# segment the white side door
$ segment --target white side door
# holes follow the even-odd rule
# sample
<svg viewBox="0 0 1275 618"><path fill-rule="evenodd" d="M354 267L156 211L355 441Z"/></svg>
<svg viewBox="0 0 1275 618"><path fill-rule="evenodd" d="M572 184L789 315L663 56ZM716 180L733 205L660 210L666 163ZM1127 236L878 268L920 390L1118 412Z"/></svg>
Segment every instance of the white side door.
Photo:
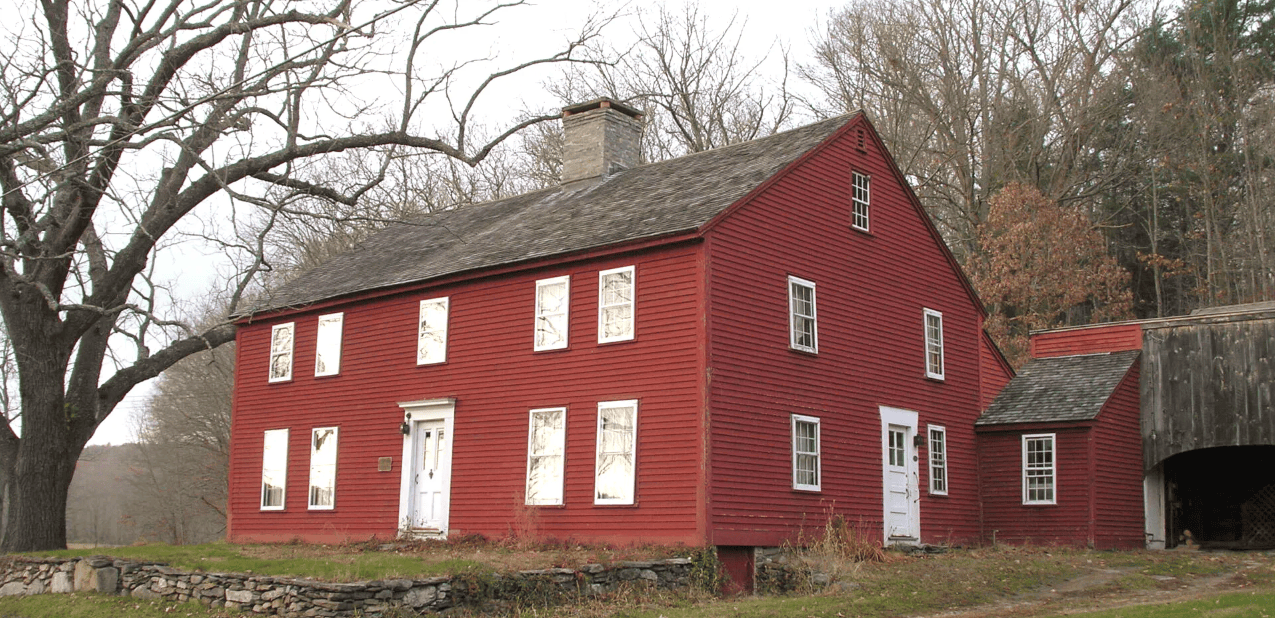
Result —
<svg viewBox="0 0 1275 618"><path fill-rule="evenodd" d="M881 410L882 430L883 488L883 513L885 544L901 543L914 544L920 541L919 522L919 485L918 456L915 441L917 434L917 416L915 412L882 406Z"/></svg>
<svg viewBox="0 0 1275 618"><path fill-rule="evenodd" d="M413 476L414 491L411 510L412 528L420 530L439 531L446 529L449 486L449 450L446 443L447 435L442 419L415 422L413 430L414 439Z"/></svg>

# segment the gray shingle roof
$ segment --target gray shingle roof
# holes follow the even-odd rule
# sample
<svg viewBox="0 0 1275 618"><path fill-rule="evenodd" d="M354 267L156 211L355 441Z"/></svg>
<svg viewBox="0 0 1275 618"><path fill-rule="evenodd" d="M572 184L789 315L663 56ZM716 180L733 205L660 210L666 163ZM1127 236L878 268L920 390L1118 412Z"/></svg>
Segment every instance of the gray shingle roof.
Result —
<svg viewBox="0 0 1275 618"><path fill-rule="evenodd" d="M1032 359L1016 375L975 423L979 426L1019 423L1083 421L1094 419L1140 354L1138 350L1062 357Z"/></svg>
<svg viewBox="0 0 1275 618"><path fill-rule="evenodd" d="M695 230L833 134L852 117L841 116L776 135L619 172L592 186L550 188L504 199L431 214L415 222L394 225L372 236L363 245L288 282L249 313L302 305L351 294L433 279L437 277L596 248L622 242Z"/></svg>

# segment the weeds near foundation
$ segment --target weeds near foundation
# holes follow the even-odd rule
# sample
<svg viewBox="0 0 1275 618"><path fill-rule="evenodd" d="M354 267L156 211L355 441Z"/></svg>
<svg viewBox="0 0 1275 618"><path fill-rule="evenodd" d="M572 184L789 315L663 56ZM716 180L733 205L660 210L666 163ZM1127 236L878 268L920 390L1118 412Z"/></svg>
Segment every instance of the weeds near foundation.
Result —
<svg viewBox="0 0 1275 618"><path fill-rule="evenodd" d="M694 551L691 556L691 570L689 576L692 589L714 596L720 595L725 583L724 567L720 561L715 547L710 546Z"/></svg>

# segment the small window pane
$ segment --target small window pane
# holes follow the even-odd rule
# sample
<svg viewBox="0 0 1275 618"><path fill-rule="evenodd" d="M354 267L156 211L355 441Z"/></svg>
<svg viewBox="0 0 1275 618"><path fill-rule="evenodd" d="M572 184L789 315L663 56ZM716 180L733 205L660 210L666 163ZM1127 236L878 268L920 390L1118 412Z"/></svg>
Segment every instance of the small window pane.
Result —
<svg viewBox="0 0 1275 618"><path fill-rule="evenodd" d="M565 408L531 410L527 481L525 501L527 505L559 505L563 503L563 478L565 443Z"/></svg>
<svg viewBox="0 0 1275 618"><path fill-rule="evenodd" d="M275 325L272 329L269 381L273 382L290 380L292 372L292 361L294 338L294 323Z"/></svg>
<svg viewBox="0 0 1275 618"><path fill-rule="evenodd" d="M793 415L792 420L793 444L793 483L795 489L820 491L820 471L819 418Z"/></svg>
<svg viewBox="0 0 1275 618"><path fill-rule="evenodd" d="M817 334L815 288L814 283L789 276L790 328L790 346L795 349L811 352L817 352Z"/></svg>
<svg viewBox="0 0 1275 618"><path fill-rule="evenodd" d="M929 309L924 309L924 318L926 353L926 371L927 377L938 379L944 379L944 352L942 318L942 313Z"/></svg>
<svg viewBox="0 0 1275 618"><path fill-rule="evenodd" d="M261 504L262 510L279 510L284 508L288 441L289 430L285 429L264 431L263 450L263 462Z"/></svg>
<svg viewBox="0 0 1275 618"><path fill-rule="evenodd" d="M852 212L852 225L856 228L867 231L869 226L870 182L870 177L859 173L853 173Z"/></svg>
<svg viewBox="0 0 1275 618"><path fill-rule="evenodd" d="M600 273L599 288L599 343L634 339L634 268L633 266Z"/></svg>
<svg viewBox="0 0 1275 618"><path fill-rule="evenodd" d="M632 401L599 403L599 411L595 481L595 504L630 504L634 503L636 427L637 401Z"/></svg>
<svg viewBox="0 0 1275 618"><path fill-rule="evenodd" d="M930 488L931 494L942 495L947 494L946 453L945 429L940 427L931 427L929 431Z"/></svg>
<svg viewBox="0 0 1275 618"><path fill-rule="evenodd" d="M568 290L569 280L566 276L560 278L538 281L536 291L536 305L534 350L562 349L568 346L568 319L569 297Z"/></svg>
<svg viewBox="0 0 1275 618"><path fill-rule="evenodd" d="M1023 436L1024 504L1056 504L1055 488L1054 447L1054 434Z"/></svg>
<svg viewBox="0 0 1275 618"><path fill-rule="evenodd" d="M316 353L315 376L321 376L337 375L340 370L343 318L342 313L319 316L316 340Z"/></svg>
<svg viewBox="0 0 1275 618"><path fill-rule="evenodd" d="M312 441L309 488L309 507L313 509L332 509L334 504L337 438L339 430L335 427L317 428L312 430Z"/></svg>
<svg viewBox="0 0 1275 618"><path fill-rule="evenodd" d="M420 308L418 344L418 364L429 364L446 362L446 352L449 300L445 297L436 299L421 301Z"/></svg>

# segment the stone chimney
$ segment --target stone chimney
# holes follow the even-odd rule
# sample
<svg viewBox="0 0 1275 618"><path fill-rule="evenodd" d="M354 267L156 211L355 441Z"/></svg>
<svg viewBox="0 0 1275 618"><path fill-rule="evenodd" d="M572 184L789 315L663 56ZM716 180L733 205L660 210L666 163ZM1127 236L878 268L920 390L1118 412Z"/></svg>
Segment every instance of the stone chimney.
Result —
<svg viewBox="0 0 1275 618"><path fill-rule="evenodd" d="M565 135L561 181L562 185L588 179L599 180L610 174L636 166L640 155L640 140L643 126L641 112L626 105L608 98L601 98L596 100L563 108L563 127Z"/></svg>

